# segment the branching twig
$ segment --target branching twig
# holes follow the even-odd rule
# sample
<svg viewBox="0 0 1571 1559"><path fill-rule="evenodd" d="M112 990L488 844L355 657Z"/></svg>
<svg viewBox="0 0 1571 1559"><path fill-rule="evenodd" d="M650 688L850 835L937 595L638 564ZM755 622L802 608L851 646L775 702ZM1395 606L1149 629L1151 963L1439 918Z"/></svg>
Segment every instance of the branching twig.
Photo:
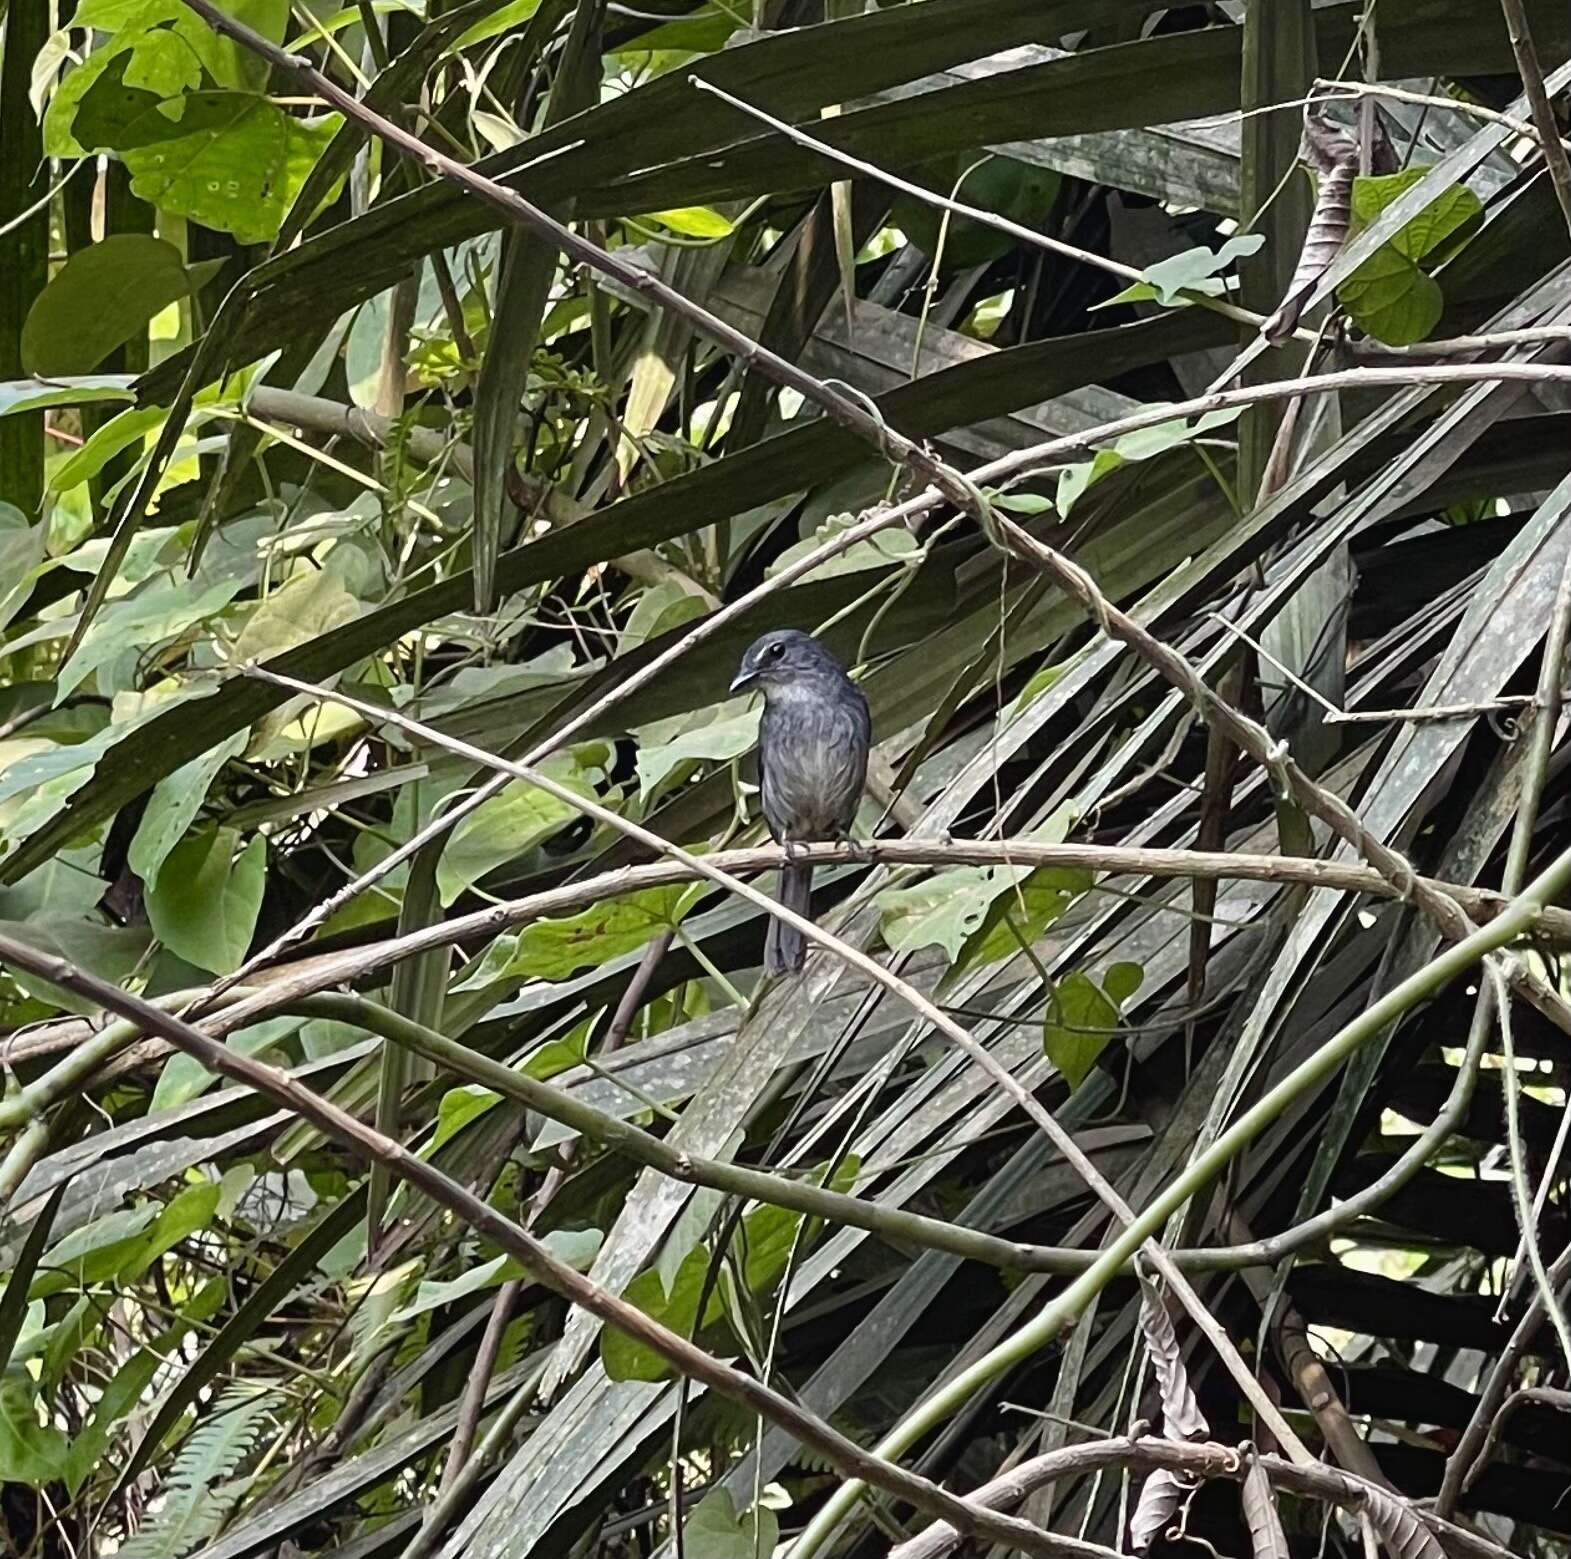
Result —
<svg viewBox="0 0 1571 1559"><path fill-rule="evenodd" d="M1187 1443L1151 1436L1102 1440L1057 1450L1021 1463L970 1493L970 1501L1004 1508L1018 1503L1033 1491L1054 1482L1111 1467L1142 1471L1161 1469L1200 1479L1242 1478L1247 1462L1237 1449L1210 1442ZM1323 1466L1302 1467L1270 1454L1257 1458L1274 1487L1356 1511L1364 1499L1362 1480ZM1429 1514L1420 1506L1404 1501L1416 1520L1429 1530L1456 1559L1509 1559L1508 1551L1488 1539ZM941 1559L960 1544L960 1534L938 1523L890 1550L888 1559Z"/></svg>
<svg viewBox="0 0 1571 1559"><path fill-rule="evenodd" d="M1512 1394L1500 1407L1490 1422L1487 1436L1467 1481L1470 1485L1489 1463L1502 1436L1506 1423L1518 1408L1535 1403L1553 1408L1564 1413L1571 1413L1571 1391L1546 1387L1526 1387Z"/></svg>
<svg viewBox="0 0 1571 1559"><path fill-rule="evenodd" d="M1538 1287L1538 1296L1552 1322L1566 1364L1571 1367L1571 1328L1547 1270L1539 1244L1532 1200L1528 1187L1520 1114L1520 1079L1517 1072L1511 1017L1511 996L1497 970L1491 967L1487 971L1494 988L1495 1009L1500 1023L1503 1087L1507 1128L1509 1174L1513 1201L1520 1229L1521 1246Z"/></svg>
<svg viewBox="0 0 1571 1559"><path fill-rule="evenodd" d="M1488 123L1497 124L1535 143L1539 141L1539 134L1534 125L1476 102L1435 94L1422 93L1377 82L1361 82L1341 79L1321 78L1315 82L1316 89L1328 89L1352 97L1372 97L1424 107L1436 107L1461 114Z"/></svg>

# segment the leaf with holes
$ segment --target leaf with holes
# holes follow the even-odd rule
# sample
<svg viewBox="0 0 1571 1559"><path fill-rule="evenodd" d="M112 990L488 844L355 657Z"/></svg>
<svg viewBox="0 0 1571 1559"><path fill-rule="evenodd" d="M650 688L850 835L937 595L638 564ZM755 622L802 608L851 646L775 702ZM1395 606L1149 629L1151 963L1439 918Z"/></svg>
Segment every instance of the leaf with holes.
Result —
<svg viewBox="0 0 1571 1559"><path fill-rule="evenodd" d="M1095 875L1087 869L1075 867L1041 867L994 898L979 926L968 936L956 959L954 973L958 974L1014 955L1021 950L1022 939L1029 945L1042 935L1075 899L1091 888Z"/></svg>
<svg viewBox="0 0 1571 1559"><path fill-rule="evenodd" d="M242 243L267 242L276 236L287 211L316 160L337 131L337 114L304 121L289 115L266 97L239 91L200 91L168 99L125 83L123 58L110 64L84 94L73 127L83 146L116 152L132 174L132 193L160 208L233 235Z"/></svg>

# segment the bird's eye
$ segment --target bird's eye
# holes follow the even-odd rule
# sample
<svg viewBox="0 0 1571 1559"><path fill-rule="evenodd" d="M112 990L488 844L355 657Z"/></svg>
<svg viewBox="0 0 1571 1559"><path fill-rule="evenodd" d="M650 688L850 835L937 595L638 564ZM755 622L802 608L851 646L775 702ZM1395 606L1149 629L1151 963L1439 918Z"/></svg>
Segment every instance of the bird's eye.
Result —
<svg viewBox="0 0 1571 1559"><path fill-rule="evenodd" d="M772 659L779 659L783 652L783 644L776 643L769 646L766 652L767 656Z"/></svg>

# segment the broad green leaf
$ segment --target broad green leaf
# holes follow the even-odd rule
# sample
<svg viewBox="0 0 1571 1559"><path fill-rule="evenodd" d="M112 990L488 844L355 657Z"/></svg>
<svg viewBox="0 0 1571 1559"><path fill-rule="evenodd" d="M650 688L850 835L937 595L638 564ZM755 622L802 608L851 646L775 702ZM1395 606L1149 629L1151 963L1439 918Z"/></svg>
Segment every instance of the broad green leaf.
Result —
<svg viewBox="0 0 1571 1559"><path fill-rule="evenodd" d="M500 1102L501 1096L490 1090L475 1084L467 1084L444 1091L438 1106L435 1129L430 1146L433 1152L458 1134L471 1122L487 1112Z"/></svg>
<svg viewBox="0 0 1571 1559"><path fill-rule="evenodd" d="M153 1202L102 1216L67 1236L48 1252L31 1284L30 1297L41 1298L66 1289L116 1281L133 1281L164 1253L211 1221L219 1200L220 1188L215 1180L184 1187L166 1206Z"/></svg>
<svg viewBox="0 0 1571 1559"><path fill-rule="evenodd" d="M109 884L97 872L102 849L92 843L60 852L54 859L30 873L14 886L0 888L0 918L14 922L46 920L50 918L90 919Z"/></svg>
<svg viewBox="0 0 1571 1559"><path fill-rule="evenodd" d="M1007 512L1030 516L1034 516L1053 510L1053 501L1045 496L1027 492L989 493L989 500L995 507L1003 509Z"/></svg>
<svg viewBox="0 0 1571 1559"><path fill-rule="evenodd" d="M412 1299L390 1316L390 1324L403 1324L431 1310L525 1274L525 1270L516 1259L504 1254L471 1267L457 1278L446 1281L421 1281Z"/></svg>
<svg viewBox="0 0 1571 1559"><path fill-rule="evenodd" d="M72 15L73 24L113 35L66 75L53 93L43 121L45 150L56 157L80 156L89 149L73 130L83 98L107 71L129 87L169 100L201 86L203 69L218 87L258 91L266 85L269 66L244 46L219 35L179 0L85 0ZM283 0L226 0L226 11L275 43L281 40L289 9Z"/></svg>
<svg viewBox="0 0 1571 1559"><path fill-rule="evenodd" d="M334 1055L363 1038L363 1032L351 1025L333 1020L313 1020L303 1025L299 1033L301 1050L306 1060L311 1061Z"/></svg>
<svg viewBox="0 0 1571 1559"><path fill-rule="evenodd" d="M437 887L444 908L498 865L519 856L558 831L580 813L575 807L538 787L520 780L512 782L500 793L458 824L444 850L437 869ZM540 767L544 774L589 799L597 771L589 763L605 751L596 743L588 748L551 756Z"/></svg>
<svg viewBox="0 0 1571 1559"><path fill-rule="evenodd" d="M129 1281L141 1275L160 1257L189 1236L206 1227L214 1217L221 1195L218 1181L205 1181L184 1187L159 1213L151 1228L135 1244L135 1249L120 1270L120 1276Z"/></svg>
<svg viewBox="0 0 1571 1559"><path fill-rule="evenodd" d="M145 328L154 315L189 292L189 279L179 251L172 244L146 234L112 234L71 256L32 303L23 328L21 346L23 363L30 373L50 377L89 373L117 348Z"/></svg>
<svg viewBox="0 0 1571 1559"><path fill-rule="evenodd" d="M759 1505L738 1516L731 1492L717 1487L708 1493L687 1518L682 1527L682 1545L686 1559L770 1559L779 1540L778 1518L768 1506Z"/></svg>
<svg viewBox="0 0 1571 1559"><path fill-rule="evenodd" d="M160 406L132 407L119 413L93 432L80 449L50 473L49 489L52 493L61 494L92 478L117 454L142 440L161 426L167 415L167 409Z"/></svg>
<svg viewBox="0 0 1571 1559"><path fill-rule="evenodd" d="M920 550L920 542L905 529L891 528L858 542L812 570L804 579L816 581L875 568L883 569L913 559ZM852 527L861 517L848 514L831 515L816 528L812 535L786 549L768 568L767 573L773 575L813 552L836 535Z"/></svg>
<svg viewBox="0 0 1571 1559"><path fill-rule="evenodd" d="M479 1085L469 1084L446 1090L438 1106L436 1127L430 1146L432 1152L458 1134L466 1125L499 1103L501 1096ZM584 1020L562 1037L547 1041L531 1051L517 1070L528 1077L544 1081L584 1062L586 1040L595 1020L591 1017Z"/></svg>
<svg viewBox="0 0 1571 1559"><path fill-rule="evenodd" d="M930 945L942 948L952 962L957 959L963 946L982 924L990 902L999 890L992 867L966 867L943 873L912 888L887 888L876 896L880 911L880 932L887 947L896 952L908 953Z"/></svg>
<svg viewBox="0 0 1571 1559"><path fill-rule="evenodd" d="M1417 263L1440 252L1462 229L1481 218L1482 206L1477 196L1464 185L1452 185L1402 227L1339 286L1338 297L1354 321L1369 334L1389 345L1410 345L1425 339L1439 322L1445 305L1440 287ZM1428 167L1414 167L1395 174L1357 178L1353 188L1354 223L1360 228L1369 226L1389 205L1428 174Z"/></svg>
<svg viewBox="0 0 1571 1559"><path fill-rule="evenodd" d="M91 624L74 654L62 665L57 680L57 699L64 699L93 674L112 666L129 654L133 668L148 652L222 610L243 588L244 581L230 577L194 591L190 580L183 578L157 580L131 595L109 602ZM105 695L128 690L122 686L99 686Z"/></svg>
<svg viewBox="0 0 1571 1559"><path fill-rule="evenodd" d="M1092 460L1071 465L1061 470L1054 503L1060 514L1065 517L1088 488L1125 464L1149 459L1196 438L1213 429L1236 421L1241 414L1241 408L1206 413L1191 423L1181 418L1136 430L1117 439L1110 445L1098 450Z"/></svg>
<svg viewBox="0 0 1571 1559"><path fill-rule="evenodd" d="M499 938L477 974L464 983L469 987L515 976L551 980L565 980L580 970L597 966L641 948L657 935L674 927L703 891L701 883L653 889L606 900L572 917L534 921L509 942Z"/></svg>
<svg viewBox="0 0 1571 1559"><path fill-rule="evenodd" d="M179 37L219 86L260 88L267 82L268 65L242 45L213 31L200 17L176 0L82 0L71 17L74 25L113 34L115 42L130 40L138 49L146 44L142 33L166 33ZM224 12L272 42L282 41L289 14L287 0L226 0Z"/></svg>
<svg viewBox="0 0 1571 1559"><path fill-rule="evenodd" d="M173 706L201 699L214 691L212 685L187 684L177 689L159 688L144 694L114 696L111 721L100 731L82 740L60 745L51 742L40 748L21 743L13 745L14 757L0 754L0 831L9 842L24 837L50 817L58 817L67 799L89 782L100 759L142 724ZM81 825L56 844L69 844Z"/></svg>
<svg viewBox="0 0 1571 1559"><path fill-rule="evenodd" d="M674 582L663 582L642 592L628 617L619 639L620 652L624 654L663 634L703 615L706 609L704 599Z"/></svg>
<svg viewBox="0 0 1571 1559"><path fill-rule="evenodd" d="M975 166L976 154L967 152L933 162L918 172L918 180L939 194L1030 227L1040 228L1049 220L1061 180L1055 172L996 155ZM966 217L948 213L912 195L899 194L891 209L891 220L929 259L941 259L945 271L960 270L1002 257L1017 244L1010 235Z"/></svg>
<svg viewBox="0 0 1571 1559"><path fill-rule="evenodd" d="M1105 993L1121 1010L1136 993L1144 982L1144 970L1140 965L1129 961L1121 961L1109 966L1102 976L1102 985Z"/></svg>
<svg viewBox="0 0 1571 1559"><path fill-rule="evenodd" d="M145 1202L138 1207L110 1212L72 1231L49 1249L30 1285L29 1297L37 1299L68 1288L89 1286L119 1272L133 1252L141 1247L142 1237L162 1211L156 1202Z"/></svg>
<svg viewBox="0 0 1571 1559"><path fill-rule="evenodd" d="M243 960L255 928L266 880L266 843L259 834L236 856L239 832L229 828L204 829L183 840L164 861L156 886L146 894L146 907L155 936L174 953L197 967L216 974L231 973Z"/></svg>
<svg viewBox="0 0 1571 1559"><path fill-rule="evenodd" d="M886 889L877 895L882 939L892 951L910 952L931 944L943 948L953 964L987 921L993 902L1034 875L1030 866L996 867L964 867L941 873L909 889ZM1075 816L1071 808L1062 807L1028 836L1035 843L1059 843L1065 838ZM1039 900L1043 913L1054 900L1045 896Z"/></svg>
<svg viewBox="0 0 1571 1559"><path fill-rule="evenodd" d="M162 780L155 788L129 847L128 860L132 870L142 879L145 890L155 887L162 864L186 832L201 807L211 783L226 762L243 751L251 735L248 728L234 734Z"/></svg>
<svg viewBox="0 0 1571 1559"><path fill-rule="evenodd" d="M150 1112L174 1108L200 1096L219 1081L218 1077L194 1057L177 1052L168 1058L161 1071L148 1107ZM282 1017L253 1024L227 1036L222 1042L227 1049L240 1056L254 1058L278 1047L301 1028L300 1018Z"/></svg>
<svg viewBox="0 0 1571 1559"><path fill-rule="evenodd" d="M658 1271L652 1268L637 1274L622 1295L627 1301L680 1335L692 1335L710 1261L708 1248L699 1243L686 1254L668 1291ZM601 1333L601 1359L608 1376L614 1381L639 1380L656 1382L672 1373L664 1358L615 1328L607 1327ZM710 1315L718 1314L718 1294L712 1290L710 1298Z"/></svg>
<svg viewBox="0 0 1571 1559"><path fill-rule="evenodd" d="M38 1489L62 1477L67 1467L68 1446L64 1433L44 1421L48 1413L35 1394L33 1383L24 1368L9 1368L0 1377L0 1480Z"/></svg>
<svg viewBox="0 0 1571 1559"><path fill-rule="evenodd" d="M1143 981L1143 972L1137 965L1119 962L1106 971L1107 989L1100 987L1083 972L1073 972L1057 983L1051 992L1044 1029L1044 1049L1048 1058L1057 1066L1072 1088L1078 1087L1091 1070L1102 1051L1115 1036L1122 1000L1127 1000Z"/></svg>
<svg viewBox="0 0 1571 1559"><path fill-rule="evenodd" d="M335 571L305 566L260 602L234 641L232 663L242 666L270 658L354 620L361 608Z"/></svg>
<svg viewBox="0 0 1571 1559"><path fill-rule="evenodd" d="M761 1204L745 1214L736 1246L742 1257L743 1280L749 1293L759 1295L769 1291L784 1272L804 1214L769 1204ZM808 1178L811 1183L849 1194L854 1186L862 1164L858 1155L848 1155L835 1166L832 1176L827 1164L819 1166Z"/></svg>
<svg viewBox="0 0 1571 1559"><path fill-rule="evenodd" d="M124 65L113 60L83 95L73 127L84 147L116 151L132 174L132 192L160 208L233 235L244 244L272 240L307 174L336 131L339 116L327 115L308 121L291 116L265 97L238 91L188 92L172 100L127 84L120 79Z"/></svg>
<svg viewBox="0 0 1571 1559"><path fill-rule="evenodd" d="M78 123L84 101L103 78L110 77L126 88L162 101L196 89L201 83L201 60L186 38L175 30L155 25L169 16L169 0L147 0L133 7L115 37L88 55L84 61L69 72L54 91L43 119L45 152L54 157L80 157L95 149L89 137L102 126L91 122L83 128Z"/></svg>
<svg viewBox="0 0 1571 1559"><path fill-rule="evenodd" d="M1055 497L1055 505L1061 516L1067 517L1080 497L1094 484L1126 463L1123 455L1114 448L1105 448L1097 451L1091 461L1077 462L1060 471Z"/></svg>
<svg viewBox="0 0 1571 1559"><path fill-rule="evenodd" d="M1481 216L1483 207L1477 195L1463 184L1451 185L1395 233L1387 243L1412 260L1420 260L1429 255L1463 227ZM1426 177L1431 170L1428 166L1415 166L1391 175L1361 176L1354 181L1352 200L1354 221L1358 227L1369 227L1384 210Z"/></svg>
<svg viewBox="0 0 1571 1559"><path fill-rule="evenodd" d="M1015 699L1000 715L1000 725L1006 725L1039 696L1050 689L1064 674L1067 669L1067 663L1059 663L1044 667L1032 675Z"/></svg>
<svg viewBox="0 0 1571 1559"><path fill-rule="evenodd" d="M526 133L509 118L483 110L473 110L470 115L472 125L483 137L493 151L506 151L526 139ZM451 360L456 363L456 356Z"/></svg>
<svg viewBox="0 0 1571 1559"><path fill-rule="evenodd" d="M540 0L509 0L506 4L499 7L482 21L478 22L459 36L453 46L456 51L498 35L532 18L538 8Z"/></svg>
<svg viewBox="0 0 1571 1559"><path fill-rule="evenodd" d="M67 1485L75 1491L100 1464L112 1436L119 1430L123 1432L127 1417L138 1409L156 1374L168 1363L160 1352L144 1347L118 1368L95 1403L87 1421L68 1445L66 1476Z"/></svg>
<svg viewBox="0 0 1571 1559"><path fill-rule="evenodd" d="M511 1279L528 1276L528 1269L513 1257L503 1254L471 1268L455 1279L443 1282L421 1281L413 1298L390 1317L392 1324L403 1324L429 1311L477 1292L495 1287ZM579 1271L588 1271L604 1239L602 1230L552 1230L541 1241L557 1259Z"/></svg>
<svg viewBox="0 0 1571 1559"><path fill-rule="evenodd" d="M664 781L681 765L701 761L726 762L745 754L756 744L761 709L754 707L728 717L712 718L667 740L646 744L641 737L636 764L641 796L647 798L659 789Z"/></svg>
<svg viewBox="0 0 1571 1559"><path fill-rule="evenodd" d="M1389 345L1408 345L1424 340L1433 330L1442 316L1444 301L1440 286L1422 271L1414 261L1389 244L1376 251L1339 286L1337 295L1356 324L1370 335Z"/></svg>
<svg viewBox="0 0 1571 1559"><path fill-rule="evenodd" d="M0 930L115 984L123 984L144 959L150 940L145 929L109 925L91 915L72 915L45 912L19 924L0 921ZM20 987L40 1000L67 1011L85 1014L97 1011L97 1004L52 985L41 978L14 970L7 971Z"/></svg>
<svg viewBox="0 0 1571 1559"><path fill-rule="evenodd" d="M25 603L44 562L49 533L48 524L32 524L23 513L12 504L0 502L0 628L4 627Z"/></svg>

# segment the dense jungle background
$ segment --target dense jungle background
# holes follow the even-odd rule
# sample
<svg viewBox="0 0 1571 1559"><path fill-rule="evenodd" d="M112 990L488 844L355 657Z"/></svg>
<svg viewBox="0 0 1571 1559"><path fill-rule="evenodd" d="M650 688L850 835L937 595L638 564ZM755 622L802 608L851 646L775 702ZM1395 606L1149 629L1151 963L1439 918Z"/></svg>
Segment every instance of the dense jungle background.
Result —
<svg viewBox="0 0 1571 1559"><path fill-rule="evenodd" d="M1564 688L1571 617L1571 11L1549 0L353 0L0 0L0 1552L12 1559L796 1559L979 1554L1562 1559L1571 1552L1571 770ZM756 795L757 700L728 690L745 645L781 625L815 631L866 690L877 743L854 842L816 845L815 944L799 977L759 972L775 865Z"/></svg>

